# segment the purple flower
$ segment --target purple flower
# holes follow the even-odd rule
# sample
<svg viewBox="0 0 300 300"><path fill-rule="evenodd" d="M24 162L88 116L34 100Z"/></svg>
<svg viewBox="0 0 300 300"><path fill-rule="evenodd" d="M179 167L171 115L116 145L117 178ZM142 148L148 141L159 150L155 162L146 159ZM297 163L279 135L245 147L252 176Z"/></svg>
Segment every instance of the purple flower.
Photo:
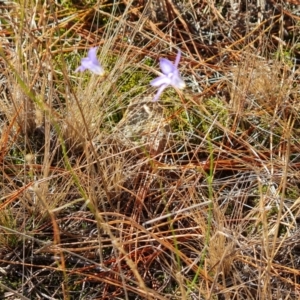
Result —
<svg viewBox="0 0 300 300"><path fill-rule="evenodd" d="M81 72L85 71L87 69L94 73L98 75L104 75L104 70L100 64L97 58L96 54L98 47L92 47L88 52L88 53L87 57L81 59L81 65L74 71L76 72L80 71Z"/></svg>
<svg viewBox="0 0 300 300"><path fill-rule="evenodd" d="M175 88L182 89L186 86L184 82L181 78L179 73L178 66L181 56L181 51L179 50L174 64L170 61L169 60L164 58L160 58L160 68L162 71L163 75L160 76L154 79L150 82L150 85L155 87L159 87L158 91L153 100L153 101L157 101L164 90L166 88L171 85L171 86Z"/></svg>

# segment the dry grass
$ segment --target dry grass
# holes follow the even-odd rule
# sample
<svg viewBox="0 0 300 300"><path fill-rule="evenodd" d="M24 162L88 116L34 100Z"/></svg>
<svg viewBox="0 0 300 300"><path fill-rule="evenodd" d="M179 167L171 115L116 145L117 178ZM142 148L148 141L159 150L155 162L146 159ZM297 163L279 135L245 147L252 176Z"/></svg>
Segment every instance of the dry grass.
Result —
<svg viewBox="0 0 300 300"><path fill-rule="evenodd" d="M156 7L154 2L124 0L119 2L104 1L80 6L68 2L62 4L2 2L0 9L1 92L0 97L1 170L0 175L0 292L3 299L295 299L299 296L299 149L299 97L298 44L299 18L294 12L292 4L269 3L262 17L253 5L232 7L212 1L162 1L163 5ZM148 84L158 71L157 61L160 56L174 60L178 47L183 53L180 69L188 87L183 92L167 89L159 103L146 102L156 92ZM105 77L74 73L86 49L99 44L99 59L107 71Z"/></svg>

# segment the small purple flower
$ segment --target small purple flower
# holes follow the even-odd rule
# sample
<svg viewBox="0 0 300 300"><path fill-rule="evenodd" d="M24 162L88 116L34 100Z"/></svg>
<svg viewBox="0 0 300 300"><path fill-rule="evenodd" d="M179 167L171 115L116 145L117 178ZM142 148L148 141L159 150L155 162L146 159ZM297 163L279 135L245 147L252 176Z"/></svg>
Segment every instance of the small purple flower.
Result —
<svg viewBox="0 0 300 300"><path fill-rule="evenodd" d="M100 64L98 60L96 55L98 47L92 47L88 52L88 53L87 57L81 59L81 65L74 71L76 72L80 71L81 72L85 71L87 69L94 73L98 75L104 75L104 70Z"/></svg>
<svg viewBox="0 0 300 300"><path fill-rule="evenodd" d="M163 75L160 76L154 79L150 82L150 85L155 87L159 87L158 91L153 100L154 102L158 100L164 89L171 85L175 88L182 89L186 86L184 82L181 78L179 73L178 66L181 56L181 51L179 50L174 64L170 61L169 60L164 58L160 58L160 68L162 71Z"/></svg>

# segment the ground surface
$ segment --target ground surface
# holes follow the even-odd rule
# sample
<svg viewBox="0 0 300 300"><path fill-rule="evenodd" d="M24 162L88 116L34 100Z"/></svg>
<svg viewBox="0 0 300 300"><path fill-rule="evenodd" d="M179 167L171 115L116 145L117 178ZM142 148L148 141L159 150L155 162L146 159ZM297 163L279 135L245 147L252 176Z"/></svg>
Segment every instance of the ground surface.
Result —
<svg viewBox="0 0 300 300"><path fill-rule="evenodd" d="M0 185L0 299L298 299L300 291L299 198L300 179L299 84L299 4L295 1L183 1L167 0L159 1L118 1L43 3L1 2L0 33L1 76L0 113ZM156 91L148 82L159 74L158 60L161 56L174 62L178 48L183 52L178 69L187 86L184 90L166 89L158 102L151 102ZM91 46L99 46L98 57L106 72L104 77L83 73L73 73Z"/></svg>

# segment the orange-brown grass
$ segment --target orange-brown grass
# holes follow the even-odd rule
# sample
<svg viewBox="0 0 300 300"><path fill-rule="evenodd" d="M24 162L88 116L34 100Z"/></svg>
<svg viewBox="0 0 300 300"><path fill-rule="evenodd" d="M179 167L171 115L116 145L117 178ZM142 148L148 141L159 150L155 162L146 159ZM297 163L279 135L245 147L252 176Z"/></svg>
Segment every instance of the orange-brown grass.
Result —
<svg viewBox="0 0 300 300"><path fill-rule="evenodd" d="M234 12L228 8L220 8L211 1L165 1L159 8L168 12L163 16L154 13L150 2L125 0L121 3L101 1L83 6L50 4L16 3L1 6L4 22L1 26L1 75L2 89L0 97L1 168L0 233L0 298L15 299L166 299L293 299L299 298L299 248L298 244L299 192L299 114L298 71L288 53L292 57L295 41L285 40L280 16L287 18L292 32L299 30L291 7L281 11L279 7L254 26L246 22L253 12L242 7ZM164 112L156 131L162 130L162 124L168 124L170 130L163 148L152 152L154 145L138 136L127 140L124 130L130 130L126 118L133 115L126 107L155 94L148 82L157 75L159 57L166 57L174 61L178 47L182 50L181 73L188 85L185 91L166 90L157 105ZM104 77L74 72L88 48L99 45L98 57L106 72Z"/></svg>

